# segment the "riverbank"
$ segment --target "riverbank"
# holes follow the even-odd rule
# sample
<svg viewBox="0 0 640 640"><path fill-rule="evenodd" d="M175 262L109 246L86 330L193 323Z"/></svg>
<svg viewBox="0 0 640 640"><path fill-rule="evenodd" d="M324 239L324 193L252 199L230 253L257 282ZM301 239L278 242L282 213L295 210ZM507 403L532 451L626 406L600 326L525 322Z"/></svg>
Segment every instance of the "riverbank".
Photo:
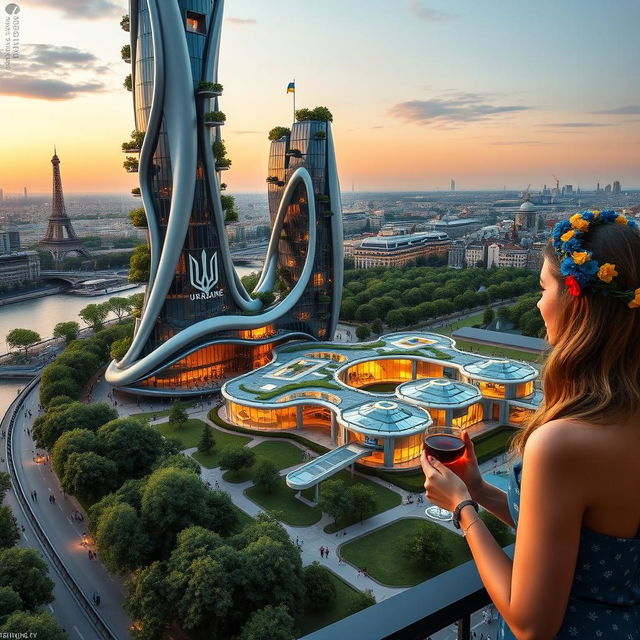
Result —
<svg viewBox="0 0 640 640"><path fill-rule="evenodd" d="M30 300L61 293L66 290L67 287L51 285L35 290L17 294L16 295L0 297L0 307L16 303L24 302Z"/></svg>

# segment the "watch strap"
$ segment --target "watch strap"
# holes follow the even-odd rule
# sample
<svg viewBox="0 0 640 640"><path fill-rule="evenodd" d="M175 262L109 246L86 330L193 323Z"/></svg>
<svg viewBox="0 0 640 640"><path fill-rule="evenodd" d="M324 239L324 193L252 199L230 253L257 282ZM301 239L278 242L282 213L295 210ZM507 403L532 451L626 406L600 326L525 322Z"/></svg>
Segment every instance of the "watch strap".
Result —
<svg viewBox="0 0 640 640"><path fill-rule="evenodd" d="M460 515L461 511L465 506L469 505L473 506L478 514L479 509L478 505L474 500L468 499L459 503L456 507L453 513L452 518L454 526L458 529L460 529Z"/></svg>

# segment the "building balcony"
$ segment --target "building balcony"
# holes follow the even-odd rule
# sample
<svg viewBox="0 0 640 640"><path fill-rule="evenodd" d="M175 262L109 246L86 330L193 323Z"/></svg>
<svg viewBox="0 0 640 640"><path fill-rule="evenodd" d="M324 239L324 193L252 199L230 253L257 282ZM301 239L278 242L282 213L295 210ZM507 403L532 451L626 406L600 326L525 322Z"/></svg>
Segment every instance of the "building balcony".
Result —
<svg viewBox="0 0 640 640"><path fill-rule="evenodd" d="M196 93L197 96L205 99L218 97L222 95L223 87L220 83L201 82L198 86Z"/></svg>
<svg viewBox="0 0 640 640"><path fill-rule="evenodd" d="M138 187L131 189L131 194L135 197L141 197L141 195L140 188Z"/></svg>
<svg viewBox="0 0 640 640"><path fill-rule="evenodd" d="M205 125L210 126L221 126L225 124L226 118L225 113L218 111L210 111L212 112L205 113L203 119Z"/></svg>
<svg viewBox="0 0 640 640"><path fill-rule="evenodd" d="M305 636L299 640L332 640L336 638L365 638L369 640L422 640L457 623L457 640L471 640L471 614L488 605L491 601L481 582L474 561L469 561L388 599ZM504 549L512 558L514 546L510 545Z"/></svg>
<svg viewBox="0 0 640 640"><path fill-rule="evenodd" d="M217 171L225 171L229 170L230 167L227 165L222 165L216 164L215 169ZM225 188L226 190L226 186L225 184Z"/></svg>

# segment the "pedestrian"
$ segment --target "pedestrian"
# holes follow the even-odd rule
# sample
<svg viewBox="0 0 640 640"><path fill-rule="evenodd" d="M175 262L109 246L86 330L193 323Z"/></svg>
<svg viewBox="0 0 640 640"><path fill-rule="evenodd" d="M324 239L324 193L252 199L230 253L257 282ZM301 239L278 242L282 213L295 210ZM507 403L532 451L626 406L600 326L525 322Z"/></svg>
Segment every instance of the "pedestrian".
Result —
<svg viewBox="0 0 640 640"><path fill-rule="evenodd" d="M21 524L21 531L24 532L25 530L25 528L23 524Z"/></svg>
<svg viewBox="0 0 640 640"><path fill-rule="evenodd" d="M88 556L91 561L93 558L93 554L91 550L88 550Z"/></svg>
<svg viewBox="0 0 640 640"><path fill-rule="evenodd" d="M329 548L327 547L325 547L325 558L328 558L329 554Z"/></svg>
<svg viewBox="0 0 640 640"><path fill-rule="evenodd" d="M321 546L319 550L320 552L321 558L324 558L324 546Z"/></svg>
<svg viewBox="0 0 640 640"><path fill-rule="evenodd" d="M49 495L49 499L48 497L50 503L52 503L52 495Z"/></svg>

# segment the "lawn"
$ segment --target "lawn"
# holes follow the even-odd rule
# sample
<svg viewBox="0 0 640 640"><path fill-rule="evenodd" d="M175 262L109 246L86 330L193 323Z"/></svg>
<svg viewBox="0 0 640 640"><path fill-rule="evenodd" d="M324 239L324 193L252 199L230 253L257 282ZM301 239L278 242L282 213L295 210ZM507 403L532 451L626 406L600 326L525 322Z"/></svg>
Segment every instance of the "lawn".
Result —
<svg viewBox="0 0 640 640"><path fill-rule="evenodd" d="M401 504L402 498L399 494L377 483L371 481L361 476L351 476L350 471L344 470L331 477L330 480L342 479L347 487L356 484L362 484L373 489L376 497L377 505L377 509L370 515L376 515ZM339 530L353 525L360 522L356 515L352 517L340 519L336 524L332 523L325 527L324 531L328 533L333 533ZM311 500L315 500L315 487L303 491L303 495ZM319 490L322 492L322 482Z"/></svg>
<svg viewBox="0 0 640 640"><path fill-rule="evenodd" d="M150 420L156 418L165 417L169 415L171 409L165 409L167 410L162 410L130 414L130 417L136 418L140 418L144 420ZM196 400L182 403L183 408L187 409L195 406L197 403Z"/></svg>
<svg viewBox="0 0 640 640"><path fill-rule="evenodd" d="M456 342L456 347L460 350L491 356L502 358L508 358L516 360L541 363L544 359L541 355L509 348L487 345L463 340L453 337Z"/></svg>
<svg viewBox="0 0 640 640"><path fill-rule="evenodd" d="M200 440L204 423L201 419L189 419L184 427L180 429L173 427L167 422L157 425L153 425L165 438L175 438L180 440L182 448L185 449L196 447ZM229 434L219 430L214 427L211 427L215 441L214 451L210 454L205 454L198 452L194 453L193 457L204 466L208 468L217 466L217 461L220 451L225 447L231 445L241 447L253 439L251 437Z"/></svg>
<svg viewBox="0 0 640 640"><path fill-rule="evenodd" d="M275 441L266 441L259 444L252 449L256 455L256 463L251 467L242 469L236 473L228 471L223 475L223 479L229 482L236 483L245 482L249 480L253 480L257 464L260 460L265 459L270 461L280 470L296 465L302 462L302 451L294 445L289 442Z"/></svg>
<svg viewBox="0 0 640 640"><path fill-rule="evenodd" d="M234 504L232 504L232 509L236 514L238 518L238 525L235 532L237 533L242 531L245 527L256 522L256 520L247 514Z"/></svg>
<svg viewBox="0 0 640 640"><path fill-rule="evenodd" d="M211 427L215 444L213 451L209 453L196 452L191 456L203 466L207 468L211 468L219 466L219 459L221 451L227 446L242 447L252 440L253 437L230 434L212 427Z"/></svg>
<svg viewBox="0 0 640 640"><path fill-rule="evenodd" d="M482 324L484 312L457 320L449 324L438 327L433 327L432 332L450 336L454 330L463 327L470 327L477 324Z"/></svg>
<svg viewBox="0 0 640 640"><path fill-rule="evenodd" d="M270 493L265 492L261 488L254 486L244 491L246 496L267 511L275 511L278 519L292 526L311 526L321 519L322 513L318 507L310 507L295 497L295 492L286 485L284 478L280 478L274 490Z"/></svg>
<svg viewBox="0 0 640 640"><path fill-rule="evenodd" d="M485 436L480 436L473 440L476 456L481 463L489 459L500 455L506 451L512 438L520 429L508 426L502 426L492 431Z"/></svg>
<svg viewBox="0 0 640 640"><path fill-rule="evenodd" d="M426 568L414 563L401 552L407 538L424 527L435 528L440 526L422 519L410 518L397 521L342 546L339 551L347 561L359 568L366 568L369 574L381 583L391 586L413 586L471 559L471 554L465 541L462 537L442 528L445 538L445 543L452 551L452 560L446 567L437 569Z"/></svg>
<svg viewBox="0 0 640 640"><path fill-rule="evenodd" d="M201 419L189 419L183 428L178 428L174 427L167 422L151 426L156 429L166 438L171 438L180 440L182 449L185 449L197 446L200 439L204 423Z"/></svg>
<svg viewBox="0 0 640 640"><path fill-rule="evenodd" d="M335 622L350 615L348 608L351 599L358 591L339 578L329 570L327 570L328 575L336 587L336 599L332 607L326 611L316 612L306 610L296 621L298 632L297 637L301 637Z"/></svg>

